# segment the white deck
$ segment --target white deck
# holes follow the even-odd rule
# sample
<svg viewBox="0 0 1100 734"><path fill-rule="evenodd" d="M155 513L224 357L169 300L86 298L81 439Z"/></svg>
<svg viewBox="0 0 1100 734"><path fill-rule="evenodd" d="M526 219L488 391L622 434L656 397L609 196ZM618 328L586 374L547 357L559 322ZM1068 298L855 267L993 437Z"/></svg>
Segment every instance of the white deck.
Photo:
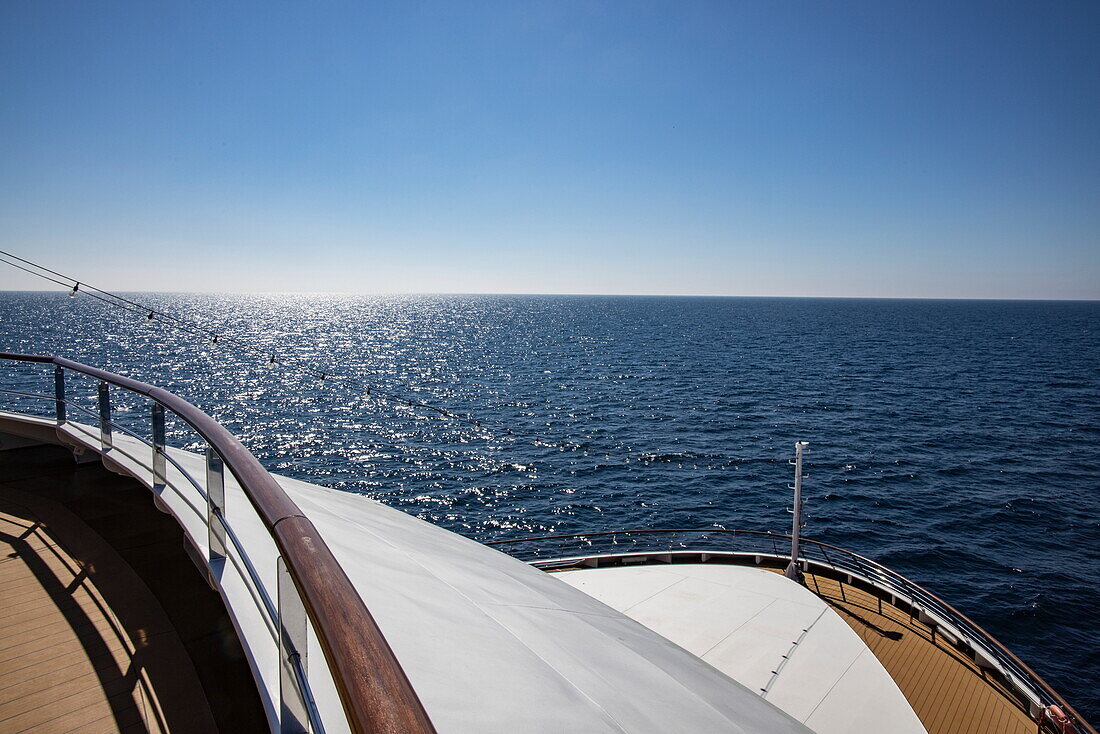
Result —
<svg viewBox="0 0 1100 734"><path fill-rule="evenodd" d="M618 612L549 575L487 547L358 496L279 478L280 483L314 522L354 582L393 647L437 728L442 732L805 732L806 728L705 663Z"/></svg>
<svg viewBox="0 0 1100 734"><path fill-rule="evenodd" d="M821 734L848 734L852 732L894 732L898 734L923 734L925 729L895 683L865 643L825 602L805 588L776 573L755 568L721 564L678 564L611 567L557 572L554 576L625 614L702 659Z"/></svg>
<svg viewBox="0 0 1100 734"><path fill-rule="evenodd" d="M363 597L440 732L700 732L807 734L808 728L702 660L617 611L547 574L492 549L360 496L275 477L315 525ZM227 565L215 573L261 685L260 690L270 714L277 710L278 665L270 627L260 614L242 576ZM275 598L276 549L237 484L226 472L226 518L242 541L270 597ZM309 678L329 732L346 731L338 698L314 639L309 644ZM108 464L150 486L149 447L117 433ZM201 518L170 490L157 489L162 506L178 518L200 555L207 552L206 528ZM58 432L69 443L98 449L98 429L71 423ZM31 423L39 436L54 432L52 421L0 413L0 431ZM171 455L194 477L204 479L204 460L199 456L170 448ZM170 465L169 482L184 487L185 479Z"/></svg>

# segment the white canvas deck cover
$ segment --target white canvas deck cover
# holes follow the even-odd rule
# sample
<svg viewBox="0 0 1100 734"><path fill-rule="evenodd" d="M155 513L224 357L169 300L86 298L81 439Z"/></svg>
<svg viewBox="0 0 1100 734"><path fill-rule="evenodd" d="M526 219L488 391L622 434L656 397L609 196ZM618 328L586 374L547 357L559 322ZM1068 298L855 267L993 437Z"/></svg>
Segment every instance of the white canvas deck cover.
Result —
<svg viewBox="0 0 1100 734"><path fill-rule="evenodd" d="M894 734L926 734L926 729L887 670L855 631L823 600L807 588L776 573L758 568L711 563L693 564L623 566L558 572L555 576L630 616L721 670L821 734L849 734L853 732L890 732Z"/></svg>
<svg viewBox="0 0 1100 734"><path fill-rule="evenodd" d="M355 583L387 637L438 730L442 732L747 732L808 733L809 729L713 667L617 611L545 573L484 546L361 497L280 478L287 491L313 521Z"/></svg>

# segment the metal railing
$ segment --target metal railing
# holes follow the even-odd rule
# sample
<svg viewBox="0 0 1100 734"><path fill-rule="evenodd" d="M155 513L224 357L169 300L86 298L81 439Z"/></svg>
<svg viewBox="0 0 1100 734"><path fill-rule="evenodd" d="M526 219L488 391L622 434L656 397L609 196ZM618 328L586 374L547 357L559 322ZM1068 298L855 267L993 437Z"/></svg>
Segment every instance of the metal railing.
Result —
<svg viewBox="0 0 1100 734"><path fill-rule="evenodd" d="M279 701L275 703L281 732L325 731L309 682L307 656L307 633L312 628L340 699L347 724L353 732L434 732L433 726L393 652L352 583L310 521L250 452L226 429L197 408L166 390L63 358L0 352L0 359L53 365L53 395L2 389L3 394L52 402L57 431L89 432L77 422L70 421L70 409L85 412L98 422L99 436L87 435L84 440L106 458L124 456L149 473L154 491L170 490L203 521L207 531L205 561L212 583L223 583L221 572L227 561L236 569L279 651ZM224 471L228 467L277 550L277 589L274 602L226 513ZM205 483L199 481L169 452L165 439L165 418L168 411L185 422L205 441ZM112 420L111 385L150 399L150 440ZM73 401L66 394L66 372L82 374L97 380L97 410L93 411ZM120 447L116 432L137 440L149 448L148 461ZM183 479L174 481L169 466Z"/></svg>
<svg viewBox="0 0 1100 734"><path fill-rule="evenodd" d="M790 561L791 536L759 531L715 529L651 529L544 536L486 542L492 547L545 570L637 562L705 561L719 559L747 565L766 565L782 570ZM969 652L980 667L999 674L1027 705L1029 715L1041 726L1052 726L1046 715L1052 705L1064 710L1080 732L1098 733L1035 672L984 629L936 595L877 562L848 550L802 537L798 561L805 573L825 573L853 585L858 580L870 591L889 596L893 605L905 604L925 623L947 633L961 650Z"/></svg>

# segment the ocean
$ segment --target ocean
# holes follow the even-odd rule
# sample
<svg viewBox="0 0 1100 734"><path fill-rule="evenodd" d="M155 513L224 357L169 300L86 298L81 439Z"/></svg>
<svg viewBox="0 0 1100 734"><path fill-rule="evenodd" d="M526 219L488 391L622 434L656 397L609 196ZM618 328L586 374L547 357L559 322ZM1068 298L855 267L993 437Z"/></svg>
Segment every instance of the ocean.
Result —
<svg viewBox="0 0 1100 734"><path fill-rule="evenodd" d="M1056 302L576 296L408 296L139 294L131 298L217 332L219 343L79 295L0 292L0 350L64 356L162 386L197 405L228 426L271 471L369 496L478 540L624 528L719 527L789 532L793 442L806 440L806 535L874 558L946 599L1011 648L1093 723L1100 715L1100 302ZM0 363L0 387L50 393L52 380L43 367ZM146 431L148 406L119 394L115 400L118 420ZM469 422L378 398L380 390L469 417ZM93 408L96 388L90 379L72 379L73 398ZM48 413L52 406L0 394L0 407ZM187 427L172 423L169 441L192 450L201 446ZM325 379L284 364L293 361L328 373ZM226 342L231 336L256 348L248 352Z"/></svg>

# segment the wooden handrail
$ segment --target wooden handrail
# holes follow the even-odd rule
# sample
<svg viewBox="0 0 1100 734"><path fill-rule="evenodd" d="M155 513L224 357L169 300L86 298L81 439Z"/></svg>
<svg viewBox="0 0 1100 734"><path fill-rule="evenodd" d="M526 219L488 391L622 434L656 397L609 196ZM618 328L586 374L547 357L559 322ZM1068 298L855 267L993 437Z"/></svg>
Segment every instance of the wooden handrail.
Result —
<svg viewBox="0 0 1100 734"><path fill-rule="evenodd" d="M219 454L240 485L275 542L301 598L333 678L351 730L358 733L402 734L429 733L435 730L408 678L363 600L314 526L260 463L226 428L196 407L164 389L60 357L0 352L0 359L51 364L98 379L152 399L183 419Z"/></svg>

